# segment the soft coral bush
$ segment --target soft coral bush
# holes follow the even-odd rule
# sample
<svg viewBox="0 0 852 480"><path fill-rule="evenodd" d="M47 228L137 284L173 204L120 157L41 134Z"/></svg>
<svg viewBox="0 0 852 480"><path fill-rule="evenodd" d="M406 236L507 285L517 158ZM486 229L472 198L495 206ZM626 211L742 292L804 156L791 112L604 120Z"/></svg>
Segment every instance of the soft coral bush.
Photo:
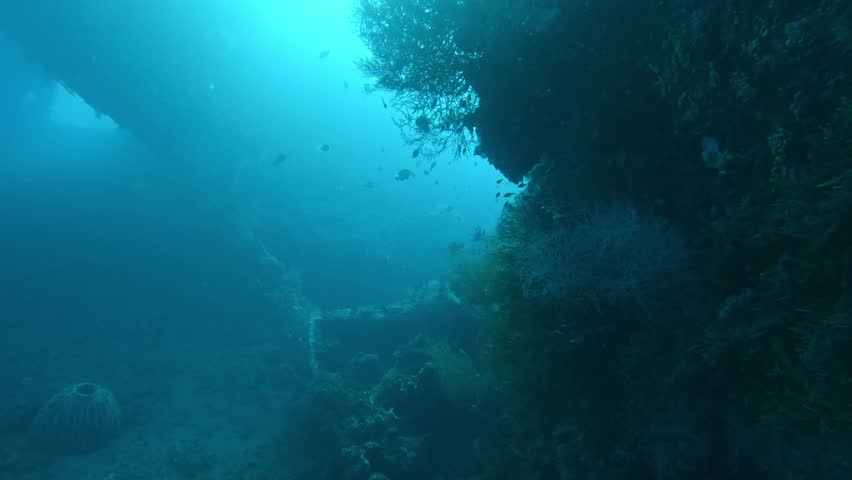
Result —
<svg viewBox="0 0 852 480"><path fill-rule="evenodd" d="M641 305L658 302L674 282L682 279L688 268L688 257L685 242L678 232L658 218L641 214L634 209L622 204L583 213L577 221L561 224L547 231L540 231L519 253L519 268L524 294L528 299L542 299L560 303L568 301L588 301L595 305L634 302Z"/></svg>

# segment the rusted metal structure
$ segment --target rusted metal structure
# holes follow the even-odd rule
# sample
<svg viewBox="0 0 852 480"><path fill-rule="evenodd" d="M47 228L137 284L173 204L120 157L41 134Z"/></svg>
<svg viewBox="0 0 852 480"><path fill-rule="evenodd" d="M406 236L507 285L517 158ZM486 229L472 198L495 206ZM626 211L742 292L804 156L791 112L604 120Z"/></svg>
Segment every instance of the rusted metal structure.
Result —
<svg viewBox="0 0 852 480"><path fill-rule="evenodd" d="M249 153L253 144L235 119L234 98L226 98L221 85L228 82L229 57L225 56L215 41L217 22L227 16L222 2L199 0L95 0L89 1L55 0L30 0L0 3L0 30L9 38L15 41L32 60L42 65L47 76L81 97L98 112L108 115L160 154L166 156L225 160Z"/></svg>

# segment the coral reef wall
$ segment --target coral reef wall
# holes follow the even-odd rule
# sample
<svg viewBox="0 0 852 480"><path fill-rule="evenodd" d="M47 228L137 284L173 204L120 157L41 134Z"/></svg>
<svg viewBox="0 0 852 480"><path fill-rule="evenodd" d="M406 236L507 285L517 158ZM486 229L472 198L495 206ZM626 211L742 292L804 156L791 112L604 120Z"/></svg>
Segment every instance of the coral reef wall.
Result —
<svg viewBox="0 0 852 480"><path fill-rule="evenodd" d="M846 68L852 58L852 9L846 1L360 1L359 16L364 38L374 55L364 70L376 77L378 86L394 94L394 104L408 117L442 130L464 144L467 132L476 132L476 149L514 182L526 177L525 192L507 205L489 254L458 269L454 286L464 299L488 311L490 343L484 354L510 401L507 412L523 427L516 437L530 468L544 478L617 478L638 471L641 478L834 478L851 470L842 459L850 447L852 390L848 381L852 347L852 81ZM560 253L530 251L558 240L566 254L553 261L569 262L583 256L569 242L588 237L617 246L617 231L604 231L600 213L626 207L661 230L637 256L683 244L688 266L659 273L666 283L650 305L635 297L588 298L587 292L637 279L604 248L589 278L564 278L565 273L529 262ZM562 297L529 293L559 272ZM429 143L436 133L400 122L414 141ZM472 106L462 116L429 109L433 104ZM456 88L438 91L430 85L454 78Z"/></svg>

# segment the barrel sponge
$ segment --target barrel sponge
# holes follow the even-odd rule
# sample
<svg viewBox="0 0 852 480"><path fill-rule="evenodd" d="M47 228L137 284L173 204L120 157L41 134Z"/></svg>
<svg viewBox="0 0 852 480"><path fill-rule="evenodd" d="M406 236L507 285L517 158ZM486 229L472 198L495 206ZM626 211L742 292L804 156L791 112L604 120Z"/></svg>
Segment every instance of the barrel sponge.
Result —
<svg viewBox="0 0 852 480"><path fill-rule="evenodd" d="M58 454L77 454L88 453L99 449L109 443L119 433L121 413L119 405L111 392L98 384L88 382L75 384L65 388L53 396L39 411L34 418L32 431L33 437L38 446L48 452Z"/></svg>

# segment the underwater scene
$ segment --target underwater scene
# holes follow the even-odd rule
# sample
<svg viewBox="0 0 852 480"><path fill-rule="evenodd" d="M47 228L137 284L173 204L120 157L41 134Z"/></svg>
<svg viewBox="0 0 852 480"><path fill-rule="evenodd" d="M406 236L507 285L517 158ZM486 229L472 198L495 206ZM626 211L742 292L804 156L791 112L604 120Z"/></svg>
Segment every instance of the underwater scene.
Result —
<svg viewBox="0 0 852 480"><path fill-rule="evenodd" d="M848 480L852 473L852 3L841 0L88 0L0 1L0 480Z"/></svg>

